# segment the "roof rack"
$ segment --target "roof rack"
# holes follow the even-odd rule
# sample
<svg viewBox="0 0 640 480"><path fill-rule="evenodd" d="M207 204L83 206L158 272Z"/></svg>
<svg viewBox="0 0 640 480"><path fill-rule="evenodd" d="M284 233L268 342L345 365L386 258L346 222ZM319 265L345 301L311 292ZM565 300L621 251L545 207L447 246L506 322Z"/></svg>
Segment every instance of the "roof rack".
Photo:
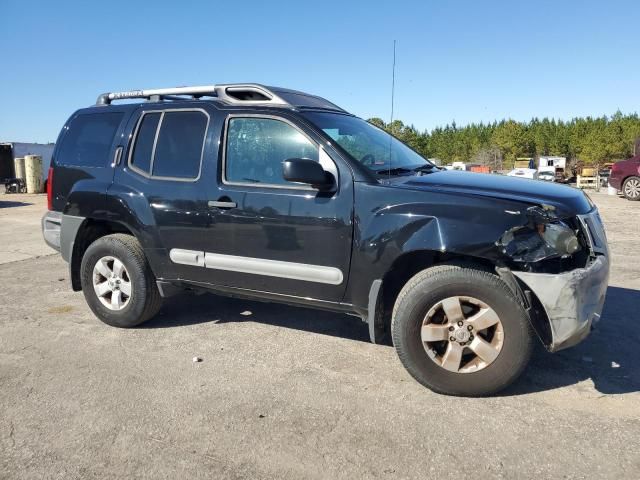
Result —
<svg viewBox="0 0 640 480"><path fill-rule="evenodd" d="M150 101L158 101L163 99L174 100L186 96L196 99L203 97L215 97L227 103L233 104L258 105L293 106L267 88L258 84L225 84L221 85L213 85L137 90L118 92L109 92L101 94L97 99L96 105L110 105L113 101L131 99L146 99Z"/></svg>

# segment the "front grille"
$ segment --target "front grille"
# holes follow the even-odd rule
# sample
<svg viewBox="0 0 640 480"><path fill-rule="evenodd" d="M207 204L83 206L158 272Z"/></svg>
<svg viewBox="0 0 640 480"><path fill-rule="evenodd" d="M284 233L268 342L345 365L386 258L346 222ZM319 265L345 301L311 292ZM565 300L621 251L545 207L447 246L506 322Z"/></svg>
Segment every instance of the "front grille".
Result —
<svg viewBox="0 0 640 480"><path fill-rule="evenodd" d="M590 248L594 254L607 254L608 249L606 235L604 225L596 208L593 211L588 214L578 216L584 234L587 239Z"/></svg>

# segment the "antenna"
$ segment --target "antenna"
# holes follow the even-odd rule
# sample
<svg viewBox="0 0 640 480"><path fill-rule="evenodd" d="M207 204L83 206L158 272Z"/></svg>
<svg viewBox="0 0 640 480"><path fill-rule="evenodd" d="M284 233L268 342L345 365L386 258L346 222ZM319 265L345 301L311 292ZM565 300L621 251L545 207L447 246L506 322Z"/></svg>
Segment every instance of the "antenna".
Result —
<svg viewBox="0 0 640 480"><path fill-rule="evenodd" d="M391 105L390 122L389 127L391 131L390 135L391 135L389 142L389 156L388 175L388 179L390 179L391 164L392 152L393 130L394 106L395 80L396 53L396 41L394 38L393 43L393 52L392 75L391 98Z"/></svg>
<svg viewBox="0 0 640 480"><path fill-rule="evenodd" d="M394 103L395 81L395 77L396 55L396 39L393 42L393 53L392 76L391 98L391 102L390 127L393 122L394 112Z"/></svg>

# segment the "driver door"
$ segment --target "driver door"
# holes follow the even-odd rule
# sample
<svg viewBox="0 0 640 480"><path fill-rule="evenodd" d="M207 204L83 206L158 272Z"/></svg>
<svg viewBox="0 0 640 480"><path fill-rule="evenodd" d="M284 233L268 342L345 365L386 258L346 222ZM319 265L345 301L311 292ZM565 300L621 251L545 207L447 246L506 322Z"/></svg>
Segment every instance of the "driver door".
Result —
<svg viewBox="0 0 640 480"><path fill-rule="evenodd" d="M343 298L348 277L353 231L353 187L351 173L346 169L340 170L320 145L319 139L292 118L284 116L233 113L226 118L223 134L223 148L217 181L208 182L210 228L207 237L207 276L211 283L247 289L337 302ZM308 158L321 163L336 178L336 188L330 192L322 192L310 186L283 180L281 163L290 158Z"/></svg>

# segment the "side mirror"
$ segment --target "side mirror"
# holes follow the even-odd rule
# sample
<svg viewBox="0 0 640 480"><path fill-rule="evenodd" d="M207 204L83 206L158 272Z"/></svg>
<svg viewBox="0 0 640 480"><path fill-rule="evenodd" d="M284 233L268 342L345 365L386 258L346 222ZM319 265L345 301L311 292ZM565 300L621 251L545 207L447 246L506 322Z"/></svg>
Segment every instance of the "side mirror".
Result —
<svg viewBox="0 0 640 480"><path fill-rule="evenodd" d="M283 178L288 181L308 184L319 189L324 190L333 185L332 175L326 172L318 162L308 159L296 158L283 161Z"/></svg>

